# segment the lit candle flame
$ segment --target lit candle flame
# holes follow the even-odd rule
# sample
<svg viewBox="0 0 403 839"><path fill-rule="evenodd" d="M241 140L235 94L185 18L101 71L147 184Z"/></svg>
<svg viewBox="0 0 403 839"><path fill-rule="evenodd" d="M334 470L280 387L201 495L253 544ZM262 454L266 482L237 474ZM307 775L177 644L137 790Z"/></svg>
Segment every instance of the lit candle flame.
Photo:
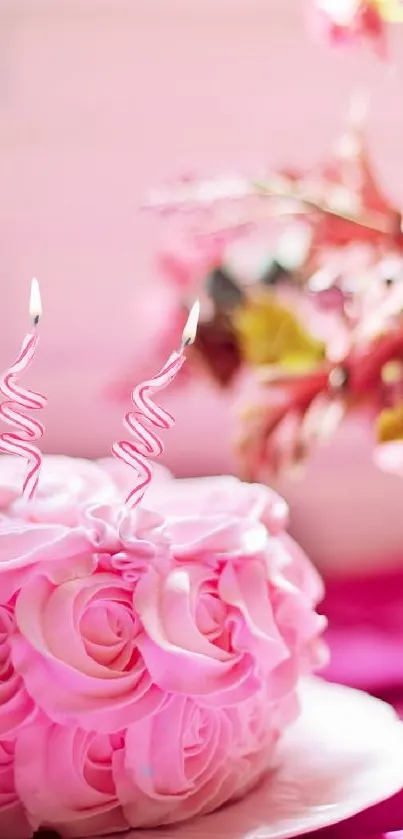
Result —
<svg viewBox="0 0 403 839"><path fill-rule="evenodd" d="M188 346L194 343L196 335L200 311L200 304L198 300L197 300L192 307L189 313L188 319L184 328L182 336L182 346Z"/></svg>
<svg viewBox="0 0 403 839"><path fill-rule="evenodd" d="M34 277L31 282L31 287L29 309L30 318L31 318L35 326L37 325L42 315L42 307L40 291L38 280Z"/></svg>

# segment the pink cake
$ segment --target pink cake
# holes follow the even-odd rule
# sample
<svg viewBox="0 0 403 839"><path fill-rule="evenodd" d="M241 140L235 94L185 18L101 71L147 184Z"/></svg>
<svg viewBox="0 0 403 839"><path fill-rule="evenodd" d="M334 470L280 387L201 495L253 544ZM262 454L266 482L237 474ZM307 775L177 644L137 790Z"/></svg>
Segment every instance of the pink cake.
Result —
<svg viewBox="0 0 403 839"><path fill-rule="evenodd" d="M133 477L115 462L92 462L59 457L45 457L37 498L28 504L19 499L22 465L4 456L0 461L0 838L25 839L41 828L52 829L64 837L98 836L137 827L174 823L211 810L243 794L274 764L277 739L298 713L297 687L300 676L322 663L325 651L320 636L325 621L314 610L322 594L321 581L303 553L286 533L287 505L271 490L227 477L177 482L159 469L144 506L131 514L122 505L126 481Z"/></svg>

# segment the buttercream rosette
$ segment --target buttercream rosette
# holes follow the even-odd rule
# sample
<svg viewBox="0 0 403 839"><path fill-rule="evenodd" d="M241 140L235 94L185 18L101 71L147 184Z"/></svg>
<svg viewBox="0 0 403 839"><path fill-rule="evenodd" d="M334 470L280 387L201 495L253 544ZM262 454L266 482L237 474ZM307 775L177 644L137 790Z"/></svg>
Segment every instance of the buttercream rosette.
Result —
<svg viewBox="0 0 403 839"><path fill-rule="evenodd" d="M272 490L227 478L176 481L160 470L143 507L131 512L122 504L128 475L109 462L91 463L60 458L45 458L37 498L28 505L19 499L13 460L0 460L0 838L26 839L40 828L53 829L63 837L99 836L127 830L174 823L214 809L244 794L274 764L277 739L298 713L298 681L322 663L326 652L320 637L325 621L314 609L322 595L322 582L304 554L286 533L287 507Z"/></svg>

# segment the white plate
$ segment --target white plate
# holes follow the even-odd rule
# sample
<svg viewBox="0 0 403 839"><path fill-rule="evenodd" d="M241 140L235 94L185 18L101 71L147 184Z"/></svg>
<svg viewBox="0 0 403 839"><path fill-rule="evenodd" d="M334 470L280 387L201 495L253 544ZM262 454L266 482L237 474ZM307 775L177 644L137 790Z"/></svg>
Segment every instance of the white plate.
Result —
<svg viewBox="0 0 403 839"><path fill-rule="evenodd" d="M278 769L241 802L228 806L213 814L196 819L174 828L131 832L119 835L124 839L216 839L287 839L340 822L392 796L403 787L403 726L389 706L361 692L315 679L306 682L302 689L302 713L298 721L290 728L280 747Z"/></svg>

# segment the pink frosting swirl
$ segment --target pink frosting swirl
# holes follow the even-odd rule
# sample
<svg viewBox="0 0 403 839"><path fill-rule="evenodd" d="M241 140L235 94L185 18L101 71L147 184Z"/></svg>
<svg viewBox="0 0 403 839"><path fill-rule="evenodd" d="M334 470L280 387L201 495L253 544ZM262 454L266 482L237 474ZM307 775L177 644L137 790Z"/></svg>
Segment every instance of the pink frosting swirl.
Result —
<svg viewBox="0 0 403 839"><path fill-rule="evenodd" d="M118 496L116 485L107 472L95 463L84 459L74 459L62 456L47 456L43 458L38 486L34 498L29 501L21 497L21 486L22 466L18 458L3 455L0 459L0 510L11 516L44 523L57 523L73 526L77 524L82 504L116 502Z"/></svg>
<svg viewBox="0 0 403 839"><path fill-rule="evenodd" d="M226 708L219 711L203 706L186 696L173 696L158 714L127 729L125 740L125 748L117 754L115 775L118 793L129 823L135 827L149 827L163 823L173 823L217 808L227 801L244 793L272 763L272 749L280 733L270 719L271 708L263 693L244 704L241 711L236 708Z"/></svg>
<svg viewBox="0 0 403 839"><path fill-rule="evenodd" d="M303 551L285 531L288 524L288 506L282 497L270 488L259 484L245 484L231 475L207 478L171 481L169 485L159 482L151 489L153 509L159 512L167 518L170 539L173 543L175 556L190 556L193 552L200 557L207 550L211 549L210 559L223 549L227 556L230 550L243 554L255 551L258 544L264 542L264 547L286 578L304 592L315 605L324 597L324 588L322 579ZM264 527L259 529L255 526L259 523ZM267 533L272 537L268 541Z"/></svg>
<svg viewBox="0 0 403 839"><path fill-rule="evenodd" d="M15 672L11 659L11 651L10 640L15 629L14 622L14 616L10 607L0 606L0 740L13 740L15 736L21 729L23 725L33 720L37 714L36 705L26 691L24 682L21 676Z"/></svg>
<svg viewBox="0 0 403 839"><path fill-rule="evenodd" d="M36 829L42 824L49 824L64 837L95 836L127 830L129 825L117 796L114 769L116 757L124 747L124 734L103 735L93 731L87 732L73 725L59 726L42 719L36 725L23 730L16 743L14 770L16 788L28 814L31 825Z"/></svg>
<svg viewBox="0 0 403 839"><path fill-rule="evenodd" d="M29 581L41 574L45 575L54 585L75 577L85 576L92 573L97 564L97 559L93 552L93 548L90 538L82 528L70 529L60 525L34 525L24 522L5 519L0 525L0 603L7 604L15 594L25 587Z"/></svg>
<svg viewBox="0 0 403 839"><path fill-rule="evenodd" d="M138 643L152 679L166 691L199 697L201 702L216 706L239 704L260 690L270 674L272 692L276 698L286 682L285 694L296 679L296 669L311 661L311 653L317 651L317 639L324 626L324 619L306 608L306 596L277 571L272 571L265 556L249 557L241 556L226 563L222 556L216 568L206 567L194 561L182 563L163 576L151 572L139 582L135 596L135 604L145 630Z"/></svg>
<svg viewBox="0 0 403 839"><path fill-rule="evenodd" d="M15 788L14 756L15 748L14 744L8 741L0 742L0 836L10 839L31 839L33 832L32 827L28 819L20 798Z"/></svg>
<svg viewBox="0 0 403 839"><path fill-rule="evenodd" d="M133 607L133 593L131 583L125 583L118 575L102 572L85 578L68 580L55 588L48 579L39 577L26 584L19 594L16 606L16 620L19 631L12 639L13 661L17 672L22 672L28 691L39 707L53 720L66 724L73 722L86 730L96 730L100 732L116 732L135 720L155 712L164 700L164 695L147 670L139 646L142 630L139 618Z"/></svg>
<svg viewBox="0 0 403 839"><path fill-rule="evenodd" d="M205 516L218 514L229 519L242 521L246 519L262 522L272 535L282 532L288 523L288 507L285 501L270 488L257 484L246 484L231 475L205 478L173 480L168 484L168 478L156 482L152 485L146 498L146 504L168 518L175 517L197 520Z"/></svg>
<svg viewBox="0 0 403 839"><path fill-rule="evenodd" d="M56 523L72 526L78 525L84 506L116 504L123 501L132 485L132 476L126 465L113 458L104 459L97 462L82 459L48 455L43 457L39 482L34 498L28 501L20 496L23 477L23 463L16 457L4 455L0 457L0 513L12 517L40 523ZM157 464L154 468L153 488L172 480L170 472Z"/></svg>
<svg viewBox="0 0 403 839"><path fill-rule="evenodd" d="M270 763L277 738L298 712L297 687L300 675L318 665L324 656L320 637L324 621L314 610L322 591L321 581L302 552L284 532L288 509L272 491L228 478L178 482L165 475L150 492L148 508L129 512L121 506L122 490L110 472L100 494L86 481L73 484L81 487L74 505L59 504L60 522L50 521L45 494L33 520L11 501L0 524L0 826L19 821L22 837L41 826L52 827L65 837L87 836L178 821L214 808L247 790ZM59 493L67 501L67 487Z"/></svg>

